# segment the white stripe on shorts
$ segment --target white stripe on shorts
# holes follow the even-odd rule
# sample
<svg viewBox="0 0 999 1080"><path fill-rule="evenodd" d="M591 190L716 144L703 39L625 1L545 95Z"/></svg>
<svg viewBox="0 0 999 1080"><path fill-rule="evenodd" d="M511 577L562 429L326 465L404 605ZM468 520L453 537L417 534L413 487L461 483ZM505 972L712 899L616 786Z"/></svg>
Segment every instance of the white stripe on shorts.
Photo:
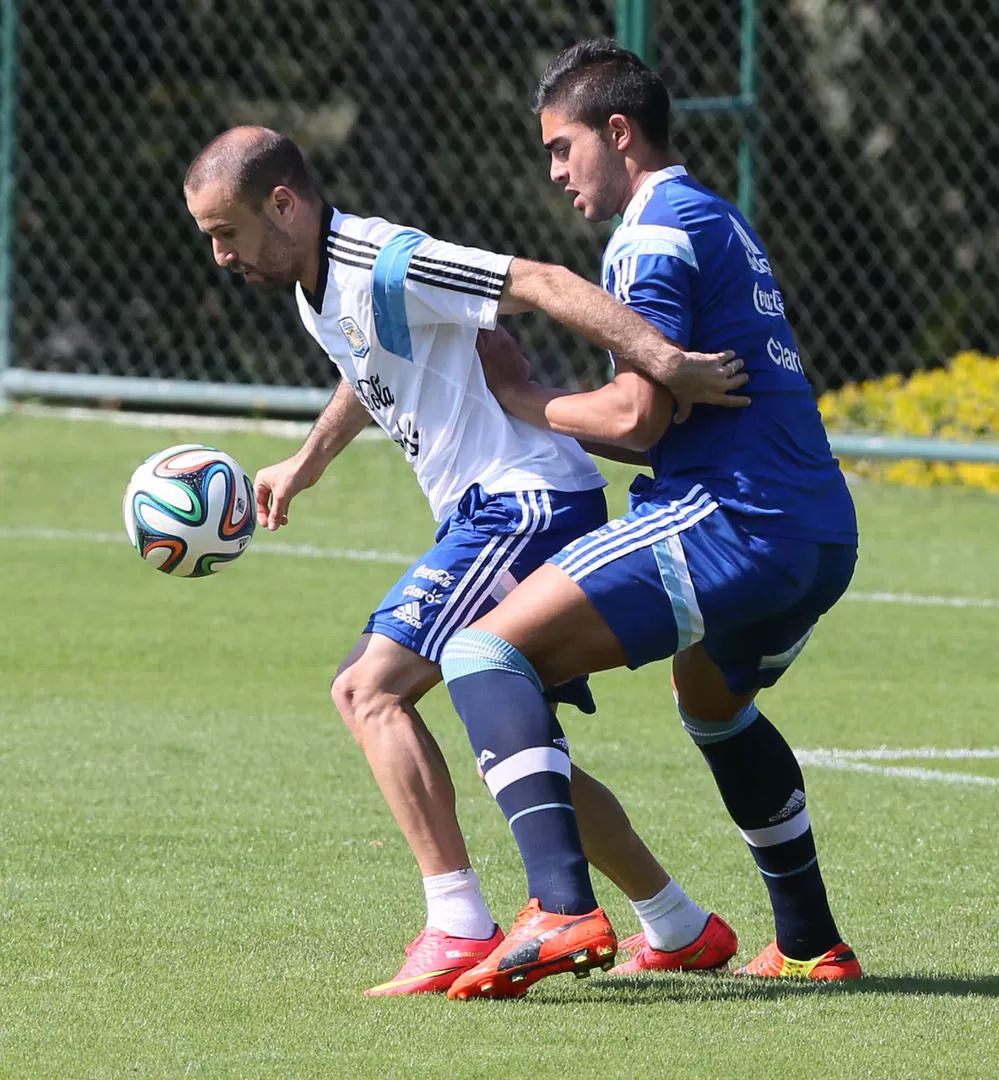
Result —
<svg viewBox="0 0 999 1080"><path fill-rule="evenodd" d="M545 772L557 773L567 778L571 775L571 763L568 754L555 747L531 747L518 752L496 765L485 773L485 783L494 797L511 784L527 776Z"/></svg>
<svg viewBox="0 0 999 1080"><path fill-rule="evenodd" d="M517 531L508 535L494 537L489 540L444 605L420 651L428 659L437 663L446 641L455 633L474 620L482 603L491 595L497 584L507 573L536 533L550 526L553 514L548 490L515 492L521 507L522 515Z"/></svg>
<svg viewBox="0 0 999 1080"><path fill-rule="evenodd" d="M676 500L641 518L637 518L618 528L584 539L570 557L560 562L560 567L573 581L578 581L610 562L689 528L718 508L712 496L699 485L695 485L682 499Z"/></svg>
<svg viewBox="0 0 999 1080"><path fill-rule="evenodd" d="M681 538L677 535L670 535L654 548L662 582L667 592L674 615L678 637L677 652L683 651L701 640L704 635L704 622L690 574Z"/></svg>

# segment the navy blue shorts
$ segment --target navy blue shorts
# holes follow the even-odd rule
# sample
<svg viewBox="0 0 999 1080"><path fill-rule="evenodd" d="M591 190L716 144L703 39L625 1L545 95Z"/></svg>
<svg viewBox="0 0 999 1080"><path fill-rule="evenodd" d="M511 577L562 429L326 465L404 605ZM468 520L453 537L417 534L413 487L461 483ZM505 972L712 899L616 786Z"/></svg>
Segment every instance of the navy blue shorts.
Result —
<svg viewBox="0 0 999 1080"><path fill-rule="evenodd" d="M522 580L574 539L606 523L607 517L606 500L602 488L572 493L544 490L535 490L488 495L476 484L464 495L455 513L439 527L435 544L406 571L370 617L364 633L380 633L437 664L442 650L451 636L491 609Z"/></svg>
<svg viewBox="0 0 999 1080"><path fill-rule="evenodd" d="M633 668L670 656L700 641L723 673L733 694L774 685L802 649L817 621L847 589L857 557L857 546L762 536L749 533L697 483L677 497L656 489L628 514L573 542L551 560L577 582L617 636Z"/></svg>

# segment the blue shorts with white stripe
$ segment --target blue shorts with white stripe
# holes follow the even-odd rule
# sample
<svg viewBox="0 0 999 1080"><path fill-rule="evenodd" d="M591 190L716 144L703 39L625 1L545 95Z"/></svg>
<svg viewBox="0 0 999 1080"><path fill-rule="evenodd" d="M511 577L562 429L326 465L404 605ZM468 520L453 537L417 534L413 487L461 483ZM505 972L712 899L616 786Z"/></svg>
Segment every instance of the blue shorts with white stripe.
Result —
<svg viewBox="0 0 999 1080"><path fill-rule="evenodd" d="M856 546L751 534L699 484L683 483L677 492L668 483L642 480L633 487L632 511L575 541L551 560L577 582L617 636L632 668L670 656L700 641L724 674L731 691L739 694L775 684L804 646L818 618L838 600L850 582L857 555Z"/></svg>
<svg viewBox="0 0 999 1080"><path fill-rule="evenodd" d="M438 528L435 544L402 575L370 618L364 632L382 634L438 664L441 652L450 637L495 606L512 588L572 540L607 522L606 500L602 488L578 492L534 490L489 495L476 484L466 492L454 514ZM575 702L573 696L558 698Z"/></svg>

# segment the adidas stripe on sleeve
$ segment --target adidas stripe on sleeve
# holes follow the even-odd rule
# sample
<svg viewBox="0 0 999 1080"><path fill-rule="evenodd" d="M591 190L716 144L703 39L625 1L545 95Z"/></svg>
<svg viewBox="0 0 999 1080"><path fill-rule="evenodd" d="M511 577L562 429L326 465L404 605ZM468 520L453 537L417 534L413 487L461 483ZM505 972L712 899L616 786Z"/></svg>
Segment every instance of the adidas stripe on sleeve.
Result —
<svg viewBox="0 0 999 1080"><path fill-rule="evenodd" d="M682 229L656 225L622 225L611 238L604 256L603 281L606 289L659 328L669 338L685 349L688 345L692 329L693 289L699 266L689 236Z"/></svg>
<svg viewBox="0 0 999 1080"><path fill-rule="evenodd" d="M499 301L513 257L436 240L415 229L392 226L380 219L341 218L335 218L327 237L327 252L333 263L369 272L373 304L382 322L410 326L452 324L489 329L495 325Z"/></svg>
<svg viewBox="0 0 999 1080"><path fill-rule="evenodd" d="M411 324L450 323L489 329L495 326L499 301L507 276L512 257L439 241L423 235L415 245L408 261L406 277L407 310Z"/></svg>

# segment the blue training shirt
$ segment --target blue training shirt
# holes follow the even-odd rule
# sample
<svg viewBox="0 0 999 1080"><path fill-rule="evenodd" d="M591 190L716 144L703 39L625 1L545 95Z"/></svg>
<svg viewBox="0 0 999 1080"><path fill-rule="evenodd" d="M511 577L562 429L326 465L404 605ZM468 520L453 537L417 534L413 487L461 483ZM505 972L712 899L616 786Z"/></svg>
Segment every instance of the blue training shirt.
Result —
<svg viewBox="0 0 999 1080"><path fill-rule="evenodd" d="M683 425L672 425L648 455L657 480L688 479L699 482L751 533L838 543L856 544L857 526L853 502L830 446L765 251L749 225L733 205L692 179L682 166L671 166L648 177L629 204L603 255L602 285L684 348L705 353L733 349L745 362L751 406L741 409L699 405Z"/></svg>

